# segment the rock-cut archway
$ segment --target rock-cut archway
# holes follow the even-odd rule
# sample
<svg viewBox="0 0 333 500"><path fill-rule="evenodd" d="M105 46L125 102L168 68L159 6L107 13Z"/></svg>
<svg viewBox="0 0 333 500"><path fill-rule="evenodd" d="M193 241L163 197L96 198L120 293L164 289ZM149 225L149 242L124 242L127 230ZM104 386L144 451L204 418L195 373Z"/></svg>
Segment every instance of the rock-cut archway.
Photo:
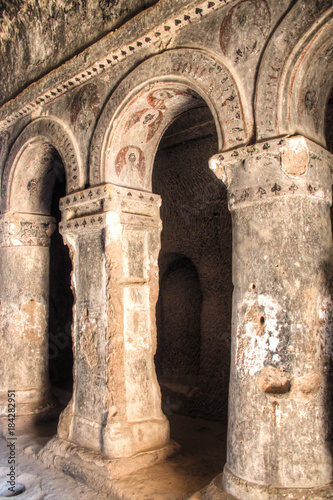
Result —
<svg viewBox="0 0 333 500"><path fill-rule="evenodd" d="M247 143L249 136L248 120L244 113L239 92L233 77L222 62L201 51L182 49L168 51L145 61L123 80L107 102L95 130L90 150L90 189L74 196L68 196L63 205L64 220L63 231L74 240L78 261L88 258L94 241L102 246L94 251L93 261L86 264L84 273L76 275L77 301L76 313L83 324L79 327L93 337L97 353L107 351L97 364L89 360L88 344L78 343L82 363L74 405L68 417L71 421L69 434L64 434L67 440L102 451L110 457L123 457L155 447L165 446L169 438L168 424L161 410L160 391L157 381L154 362L156 347L156 326L155 311L159 288L158 275L161 223L159 211L161 198L152 192L152 176L155 154L164 132L177 117L188 110L208 106L217 130L218 149L223 150ZM90 393L89 380L105 381L100 398L92 407L88 398L79 406L84 394ZM105 289L100 279L96 282L96 271L105 281ZM91 289L83 289L89 281ZM107 300L106 311L103 300Z"/></svg>
<svg viewBox="0 0 333 500"><path fill-rule="evenodd" d="M266 47L259 69L258 74L255 103L255 116L257 139L263 140L284 135L300 134L325 147L325 111L332 86L333 47L332 42L333 27L332 14L333 10L331 2L327 1L319 2L308 0L306 6L311 15L304 16L304 5L297 1L277 28ZM315 17L316 23L311 22Z"/></svg>
<svg viewBox="0 0 333 500"><path fill-rule="evenodd" d="M142 63L122 81L105 106L93 136L90 155L90 185L98 185L104 182L151 191L151 177L155 152L165 130L178 115L189 109L205 105L209 107L215 122L218 139L218 147L220 151L243 145L249 141L251 134L251 119L246 108L243 104L241 95L234 77L222 61L200 50L188 49L174 49L153 57Z"/></svg>
<svg viewBox="0 0 333 500"><path fill-rule="evenodd" d="M2 317L1 340L3 367L1 382L1 414L6 412L6 390L9 386L16 391L16 405L17 415L31 415L35 418L48 418L54 416L53 404L50 391L49 358L53 358L53 370L62 370L57 363L66 350L71 349L71 311L73 300L70 288L71 265L67 247L63 244L57 229L56 206L62 193L77 188L80 184L80 167L75 145L60 123L49 119L38 119L27 126L16 140L8 156L2 179L1 216L1 291L1 307ZM55 296L52 290L50 295L50 274L61 286L57 288L59 296L61 287L66 287L66 293L56 299L61 310L68 308L63 318L55 320L55 315L50 314L50 299ZM56 251L50 254L51 236L57 239ZM57 320L59 331L53 332ZM66 345L64 345L64 335L59 334L66 334ZM65 305L66 296L70 303ZM50 378L57 379L56 373ZM67 371L71 372L70 365Z"/></svg>

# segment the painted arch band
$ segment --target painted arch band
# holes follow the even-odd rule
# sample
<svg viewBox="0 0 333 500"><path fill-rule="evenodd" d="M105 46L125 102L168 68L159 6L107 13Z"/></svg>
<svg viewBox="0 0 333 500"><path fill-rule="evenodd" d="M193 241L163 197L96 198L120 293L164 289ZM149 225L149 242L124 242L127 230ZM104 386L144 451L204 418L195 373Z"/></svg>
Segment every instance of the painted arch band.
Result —
<svg viewBox="0 0 333 500"><path fill-rule="evenodd" d="M233 76L222 62L201 50L175 49L153 57L143 63L126 77L114 92L105 107L97 125L92 141L90 159L90 181L92 186L107 182L138 189L151 190L151 179L154 157L160 140L165 130L176 117L188 109L208 105L214 118L218 136L220 150L246 144L251 134L249 125L250 121L244 110L244 105L241 101L240 93Z"/></svg>

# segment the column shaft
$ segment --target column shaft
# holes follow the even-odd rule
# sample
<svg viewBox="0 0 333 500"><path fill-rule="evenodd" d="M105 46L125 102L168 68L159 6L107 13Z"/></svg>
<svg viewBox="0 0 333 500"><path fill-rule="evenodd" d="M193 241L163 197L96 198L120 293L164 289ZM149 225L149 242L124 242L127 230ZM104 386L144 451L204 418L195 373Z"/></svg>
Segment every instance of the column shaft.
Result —
<svg viewBox="0 0 333 500"><path fill-rule="evenodd" d="M158 274L157 261L160 244L161 224L159 214L160 200L158 196L133 190L108 185L83 192L62 200L63 218L62 231L74 254L75 314L75 337L74 342L75 368L75 386L73 400L60 421L59 434L62 438L103 453L112 458L131 456L139 452L166 445L169 440L169 425L161 410L160 392L156 378L153 358L156 348L155 308L158 292Z"/></svg>
<svg viewBox="0 0 333 500"><path fill-rule="evenodd" d="M6 414L7 390L16 390L16 415L24 415L32 413L42 413L50 401L48 367L48 320L49 298L49 253L50 237L55 227L53 218L28 214L8 213L1 217L0 268L1 291L0 289L1 327L0 344L1 348L0 405L0 414Z"/></svg>
<svg viewBox="0 0 333 500"><path fill-rule="evenodd" d="M330 155L320 147L300 136L293 138L276 140L237 150L212 159L211 168L227 184L233 225L233 285L232 353L229 401L228 451L223 481L225 489L239 499L254 500L278 498L285 487L292 490L290 498L303 488L315 488L332 482L332 458L330 444L331 401L329 372L332 358L332 239L330 215L331 195Z"/></svg>

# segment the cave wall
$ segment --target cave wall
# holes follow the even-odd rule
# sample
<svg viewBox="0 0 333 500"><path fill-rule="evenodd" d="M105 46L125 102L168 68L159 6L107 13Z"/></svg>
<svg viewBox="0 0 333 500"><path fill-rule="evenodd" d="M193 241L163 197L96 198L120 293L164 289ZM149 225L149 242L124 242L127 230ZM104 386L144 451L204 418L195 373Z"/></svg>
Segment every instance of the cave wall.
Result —
<svg viewBox="0 0 333 500"><path fill-rule="evenodd" d="M0 120L1 216L1 349L4 368L0 378L0 415L6 415L6 392L15 380L21 401L17 411L43 413L49 405L47 343L49 247L53 225L40 190L37 209L29 201L38 169L42 187L50 187L50 174L34 160L35 148L50 146L59 152L66 172L66 196L62 197L60 231L69 247L72 261L74 374L74 396L60 419L57 439L96 451L113 460L154 450L151 461L169 455L169 423L163 414L155 367L160 378L164 410L224 420L229 400L228 455L223 484L234 498L268 499L273 483L277 496L292 488L295 499L307 493L294 486L311 489L330 484L333 465L326 442L331 435L332 398L329 371L332 360L332 284L329 260L333 244L329 216L332 180L331 136L324 122L331 123L332 0L160 0L124 24L103 36L101 10L112 3L94 3L102 28L94 30L96 17L75 16L71 6L83 7L83 3L64 3L58 19L74 17L64 36L64 50L57 49L47 22L42 36L34 26L40 15L34 10L16 39L14 27L21 22L16 3L7 3L1 19L16 18L12 23L2 24L1 35L7 42ZM193 364L180 365L177 349L194 352ZM174 342L175 361L164 355L163 344ZM189 311L180 315L178 327L169 307ZM170 126L176 115L205 103L209 108L184 113ZM47 71L69 58L85 44L89 46L53 71ZM91 45L84 37L91 29L92 39L103 37ZM231 253L231 225L228 207L232 213L233 247ZM51 461L63 468L68 458ZM29 272L19 264L24 260L30 263ZM325 488L322 496L333 494Z"/></svg>
<svg viewBox="0 0 333 500"><path fill-rule="evenodd" d="M56 67L111 31L116 29L132 17L154 4L157 0L103 0L0 0L0 59L1 69L0 92L0 105L20 92L28 85Z"/></svg>

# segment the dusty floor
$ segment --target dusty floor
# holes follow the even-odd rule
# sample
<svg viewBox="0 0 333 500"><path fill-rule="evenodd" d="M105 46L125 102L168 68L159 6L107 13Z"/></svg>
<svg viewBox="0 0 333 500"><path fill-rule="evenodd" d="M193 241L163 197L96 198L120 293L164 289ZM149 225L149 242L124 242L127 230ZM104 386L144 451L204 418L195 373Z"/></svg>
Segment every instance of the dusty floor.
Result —
<svg viewBox="0 0 333 500"><path fill-rule="evenodd" d="M212 479L222 471L225 461L226 426L220 423L181 416L170 415L171 437L182 446L182 453L163 463L139 471L116 481L116 489L122 493L122 499L153 500L184 500L189 498L196 492L209 484ZM26 491L16 496L22 499L40 500L99 499L113 498L102 492L97 493L72 478L57 471L49 469L37 462L35 455L56 431L56 421L36 425L31 429L28 435L26 431L17 431L16 458L17 462L16 481L26 486ZM0 439L0 490L6 483L6 475L8 471L8 450L6 440Z"/></svg>

